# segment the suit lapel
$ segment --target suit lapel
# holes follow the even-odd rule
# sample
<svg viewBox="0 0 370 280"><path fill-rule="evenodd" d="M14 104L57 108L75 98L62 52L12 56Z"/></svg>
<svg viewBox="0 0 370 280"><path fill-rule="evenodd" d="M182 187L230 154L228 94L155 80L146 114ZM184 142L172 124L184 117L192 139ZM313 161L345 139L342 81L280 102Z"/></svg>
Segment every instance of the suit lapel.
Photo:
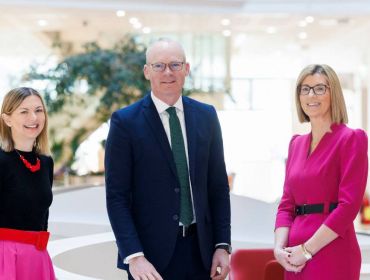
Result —
<svg viewBox="0 0 370 280"><path fill-rule="evenodd" d="M187 98L188 97L183 97L184 114L185 120L187 138L188 150L189 164L189 168L190 178L193 186L194 186L195 180L195 168L196 148L196 142L197 144L196 137L197 133L196 118L196 113L197 113L192 103L191 99Z"/></svg>
<svg viewBox="0 0 370 280"><path fill-rule="evenodd" d="M161 120L159 115L151 98L149 93L145 98L143 104L143 111L145 118L152 130L152 131L156 138L169 164L171 169L175 176L177 176L176 168L173 157L169 142Z"/></svg>

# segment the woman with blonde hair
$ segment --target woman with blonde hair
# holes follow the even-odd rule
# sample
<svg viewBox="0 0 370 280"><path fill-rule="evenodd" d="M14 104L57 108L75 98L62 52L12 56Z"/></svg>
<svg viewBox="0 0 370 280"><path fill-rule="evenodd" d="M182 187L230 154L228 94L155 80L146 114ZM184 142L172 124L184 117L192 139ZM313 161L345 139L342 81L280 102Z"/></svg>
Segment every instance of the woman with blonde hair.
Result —
<svg viewBox="0 0 370 280"><path fill-rule="evenodd" d="M343 95L339 80L333 69L326 65L310 65L303 69L297 80L295 96L299 120L303 122L310 122L312 131L308 134L293 136L290 141L283 195L277 212L275 231L275 256L278 261L286 270L285 279L290 280L298 279L303 280L321 279L330 280L354 280L360 278L361 256L354 228L353 222L360 208L366 185L368 169L368 159L367 155L368 143L366 133L360 129L351 129L346 126L347 120L347 114Z"/></svg>
<svg viewBox="0 0 370 280"><path fill-rule="evenodd" d="M43 101L39 93L32 88L23 87L13 89L5 95L1 109L0 132L0 257L0 279L9 280L54 280L55 276L51 260L46 249L49 236L47 231L49 207L52 201L53 161L49 154L47 131L47 115Z"/></svg>

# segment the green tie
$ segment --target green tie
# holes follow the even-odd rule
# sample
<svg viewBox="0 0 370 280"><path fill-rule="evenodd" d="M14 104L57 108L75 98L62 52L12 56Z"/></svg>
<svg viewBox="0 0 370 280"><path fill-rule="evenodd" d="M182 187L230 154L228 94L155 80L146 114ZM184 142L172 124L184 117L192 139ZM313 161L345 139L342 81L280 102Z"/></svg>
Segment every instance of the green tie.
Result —
<svg viewBox="0 0 370 280"><path fill-rule="evenodd" d="M180 123L176 113L176 107L170 107L166 110L169 114L169 119L171 139L171 146L176 166L178 178L180 183L180 203L181 201L180 210L180 222L186 226L190 225L193 219L193 215L191 198L190 189L188 168L183 136Z"/></svg>

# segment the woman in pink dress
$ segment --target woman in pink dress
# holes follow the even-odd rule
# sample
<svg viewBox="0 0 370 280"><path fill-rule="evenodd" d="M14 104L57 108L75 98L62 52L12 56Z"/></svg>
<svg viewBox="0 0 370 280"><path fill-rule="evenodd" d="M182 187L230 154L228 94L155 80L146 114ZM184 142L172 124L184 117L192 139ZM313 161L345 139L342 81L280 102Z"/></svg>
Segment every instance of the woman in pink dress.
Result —
<svg viewBox="0 0 370 280"><path fill-rule="evenodd" d="M44 104L38 92L30 88L21 87L11 90L4 98L1 110L0 129L0 280L55 280L54 270L46 248L49 235L47 231L48 223L48 210L52 201L53 161L49 154L47 131L47 116Z"/></svg>
<svg viewBox="0 0 370 280"><path fill-rule="evenodd" d="M294 135L290 141L283 195L277 212L275 231L275 247L274 252L276 260L286 269L285 280L358 280L360 276L361 256L354 228L353 222L360 208L366 185L368 168L367 148L368 144L367 137L364 131L359 129L351 129L346 126L347 120L347 114L341 86L337 76L333 69L326 65L309 65L302 71L297 80L296 95L296 102L299 120L303 122L311 122L311 133L304 135Z"/></svg>

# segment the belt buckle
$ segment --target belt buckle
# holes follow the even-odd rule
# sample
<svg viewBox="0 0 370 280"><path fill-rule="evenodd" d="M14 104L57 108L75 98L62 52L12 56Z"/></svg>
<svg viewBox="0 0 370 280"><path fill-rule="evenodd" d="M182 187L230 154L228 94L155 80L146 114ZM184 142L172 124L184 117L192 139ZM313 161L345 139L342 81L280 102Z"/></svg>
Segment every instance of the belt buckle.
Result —
<svg viewBox="0 0 370 280"><path fill-rule="evenodd" d="M41 251L45 250L47 246L50 233L46 231L42 231L37 233L36 243L35 245L37 249Z"/></svg>
<svg viewBox="0 0 370 280"><path fill-rule="evenodd" d="M306 211L306 208L307 204L303 204L303 213L301 213L305 216L307 216L308 215Z"/></svg>
<svg viewBox="0 0 370 280"><path fill-rule="evenodd" d="M188 235L188 227L184 225L182 225L182 236L185 237Z"/></svg>

